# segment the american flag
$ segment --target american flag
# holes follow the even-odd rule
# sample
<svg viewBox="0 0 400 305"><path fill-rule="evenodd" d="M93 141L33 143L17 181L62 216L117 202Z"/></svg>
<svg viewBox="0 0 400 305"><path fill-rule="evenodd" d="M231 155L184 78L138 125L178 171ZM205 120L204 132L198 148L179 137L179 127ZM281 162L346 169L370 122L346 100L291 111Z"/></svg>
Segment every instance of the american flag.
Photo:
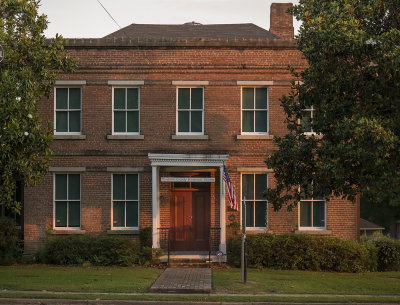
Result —
<svg viewBox="0 0 400 305"><path fill-rule="evenodd" d="M227 170L224 164L224 171L223 180L226 182L227 186L229 199L231 208L238 211L239 209L236 199L236 198L233 185L231 181Z"/></svg>

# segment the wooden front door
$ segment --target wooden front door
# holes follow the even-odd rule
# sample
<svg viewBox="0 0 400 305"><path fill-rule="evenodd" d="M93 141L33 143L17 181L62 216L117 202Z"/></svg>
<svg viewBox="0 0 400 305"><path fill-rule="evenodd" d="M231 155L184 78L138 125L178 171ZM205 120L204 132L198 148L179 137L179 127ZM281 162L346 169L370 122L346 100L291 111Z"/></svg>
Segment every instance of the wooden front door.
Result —
<svg viewBox="0 0 400 305"><path fill-rule="evenodd" d="M200 251L208 250L209 246L210 211L210 191L196 191L182 189L184 190L172 190L170 199L171 207L170 213L171 217L171 233L170 237L171 245L171 250L180 251Z"/></svg>

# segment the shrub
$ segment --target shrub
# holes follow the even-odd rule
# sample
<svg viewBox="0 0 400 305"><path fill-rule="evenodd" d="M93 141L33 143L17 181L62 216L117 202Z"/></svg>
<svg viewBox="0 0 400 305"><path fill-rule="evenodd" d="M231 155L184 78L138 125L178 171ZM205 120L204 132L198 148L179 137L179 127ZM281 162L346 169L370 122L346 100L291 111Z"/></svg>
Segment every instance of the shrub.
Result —
<svg viewBox="0 0 400 305"><path fill-rule="evenodd" d="M39 262L50 264L66 265L73 264L83 264L104 265L102 266L112 265L127 266L132 264L138 251L137 246L134 242L126 238L113 236L93 237L87 236L58 236L47 240L45 246L37 255Z"/></svg>
<svg viewBox="0 0 400 305"><path fill-rule="evenodd" d="M400 271L400 241L392 239L383 235L379 233L376 233L371 236L363 238L362 243L367 247L374 247L376 252L377 258L377 267L378 271Z"/></svg>
<svg viewBox="0 0 400 305"><path fill-rule="evenodd" d="M14 221L8 218L0 218L0 265L10 265L15 263L21 259L23 250L23 244L20 237Z"/></svg>
<svg viewBox="0 0 400 305"><path fill-rule="evenodd" d="M152 228L150 227L146 227L148 228L141 229L139 234L140 244L141 248L146 247L152 247Z"/></svg>
<svg viewBox="0 0 400 305"><path fill-rule="evenodd" d="M373 250L366 248L354 241L347 241L335 238L297 234L275 235L264 233L266 234L249 235L246 240L247 260L249 267L264 268L264 267L281 269L298 270L333 271L340 272L357 272L370 270L374 267ZM240 239L229 241L228 262L234 266L240 265ZM230 252L234 256L232 260L229 258Z"/></svg>

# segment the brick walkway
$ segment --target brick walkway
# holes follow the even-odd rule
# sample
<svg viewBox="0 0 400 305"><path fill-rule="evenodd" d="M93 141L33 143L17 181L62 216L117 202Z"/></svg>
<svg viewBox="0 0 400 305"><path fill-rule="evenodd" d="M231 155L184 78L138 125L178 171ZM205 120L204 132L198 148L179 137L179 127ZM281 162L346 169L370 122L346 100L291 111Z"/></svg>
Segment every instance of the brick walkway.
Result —
<svg viewBox="0 0 400 305"><path fill-rule="evenodd" d="M151 287L150 290L152 292L175 293L210 293L212 288L211 287L211 269L207 268L167 268L159 277Z"/></svg>

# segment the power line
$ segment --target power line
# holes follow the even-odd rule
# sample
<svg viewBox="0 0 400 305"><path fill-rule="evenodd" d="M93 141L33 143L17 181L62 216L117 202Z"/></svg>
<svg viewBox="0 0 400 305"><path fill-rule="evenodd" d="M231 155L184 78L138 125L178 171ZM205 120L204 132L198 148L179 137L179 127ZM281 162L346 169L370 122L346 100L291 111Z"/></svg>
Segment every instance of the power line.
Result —
<svg viewBox="0 0 400 305"><path fill-rule="evenodd" d="M121 29L121 27L117 22L107 10L99 0L97 0L97 1L107 13L117 26Z"/></svg>

